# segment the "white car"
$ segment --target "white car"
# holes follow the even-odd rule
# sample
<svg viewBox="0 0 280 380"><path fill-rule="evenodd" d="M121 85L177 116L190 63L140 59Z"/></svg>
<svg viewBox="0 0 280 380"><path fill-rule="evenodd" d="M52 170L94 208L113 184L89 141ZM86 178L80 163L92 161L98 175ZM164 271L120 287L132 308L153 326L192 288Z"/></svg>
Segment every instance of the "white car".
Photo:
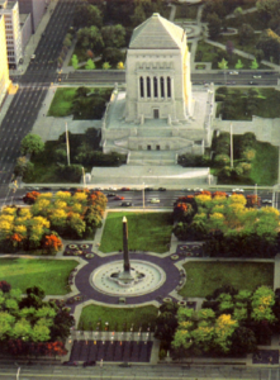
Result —
<svg viewBox="0 0 280 380"><path fill-rule="evenodd" d="M151 205L152 204L156 204L160 203L160 199L156 199L154 198L150 200Z"/></svg>
<svg viewBox="0 0 280 380"><path fill-rule="evenodd" d="M239 75L239 72L237 71L230 71L229 74L232 75Z"/></svg>
<svg viewBox="0 0 280 380"><path fill-rule="evenodd" d="M255 79L259 79L263 77L260 75L253 75L254 80Z"/></svg>
<svg viewBox="0 0 280 380"><path fill-rule="evenodd" d="M236 188L231 190L233 191L231 192L244 192L244 189Z"/></svg>
<svg viewBox="0 0 280 380"><path fill-rule="evenodd" d="M31 55L31 60L34 60L36 57L36 55L34 54Z"/></svg>

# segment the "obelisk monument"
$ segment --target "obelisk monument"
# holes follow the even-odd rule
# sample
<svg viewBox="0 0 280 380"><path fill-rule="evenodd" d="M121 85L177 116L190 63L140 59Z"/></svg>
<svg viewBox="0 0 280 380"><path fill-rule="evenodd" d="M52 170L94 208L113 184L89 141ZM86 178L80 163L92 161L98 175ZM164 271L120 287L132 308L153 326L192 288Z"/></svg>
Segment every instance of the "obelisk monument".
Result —
<svg viewBox="0 0 280 380"><path fill-rule="evenodd" d="M124 272L130 272L129 254L128 247L128 228L127 219L124 215L123 220L123 249L124 267Z"/></svg>

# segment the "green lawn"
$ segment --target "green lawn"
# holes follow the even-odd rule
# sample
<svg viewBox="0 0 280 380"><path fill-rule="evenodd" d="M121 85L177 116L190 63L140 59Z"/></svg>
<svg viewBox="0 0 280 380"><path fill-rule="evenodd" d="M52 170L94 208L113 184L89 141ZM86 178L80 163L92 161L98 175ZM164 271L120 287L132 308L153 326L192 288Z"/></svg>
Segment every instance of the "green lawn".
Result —
<svg viewBox="0 0 280 380"><path fill-rule="evenodd" d="M77 88L71 88L73 87L69 88L59 88L57 89L54 97L48 112L47 116L62 117L68 116L72 114L71 113L72 102Z"/></svg>
<svg viewBox="0 0 280 380"><path fill-rule="evenodd" d="M91 305L83 308L79 323L79 329L87 331L95 330L98 322L100 322L102 331L105 327L105 322L109 322L109 331L123 331L125 322L128 331L133 323L134 325L134 331L137 331L141 325L144 332L147 328L150 322L152 329L154 326L158 311L157 307L151 306L135 308L114 308L106 307L95 305Z"/></svg>
<svg viewBox="0 0 280 380"><path fill-rule="evenodd" d="M172 219L170 213L166 213L118 212L110 212L107 216L101 242L100 250L103 252L110 252L122 250L122 220L123 216L126 216L128 220L129 250L135 250L150 251L160 253L167 252L170 241L172 228Z"/></svg>
<svg viewBox="0 0 280 380"><path fill-rule="evenodd" d="M0 279L9 282L13 288L20 288L24 294L28 287L35 286L40 286L45 291L46 295L63 295L68 293L68 278L71 271L78 265L77 261L71 260L55 260L14 258L8 259L0 259Z"/></svg>
<svg viewBox="0 0 280 380"><path fill-rule="evenodd" d="M254 97L255 106L251 112L250 109L248 109L246 101L248 97L248 88L237 87L231 88L233 87L227 87L226 100L230 101L230 102L233 107L230 112L226 112L228 113L222 116L224 120L252 120L252 114L259 117L268 118L280 118L280 110L279 106L280 102L280 91L276 90L273 88L267 88L252 86L251 89L258 91L258 95ZM218 104L216 116L218 117L220 112L222 111L222 102L218 102ZM234 78L228 75L229 80ZM217 94L219 93L219 89L217 89Z"/></svg>
<svg viewBox="0 0 280 380"><path fill-rule="evenodd" d="M262 142L258 142L256 148L256 156L252 164L252 168L250 173L250 177L253 182L263 186L267 185L270 186L275 185L278 181L278 172L279 152L278 147L272 145L268 143Z"/></svg>
<svg viewBox="0 0 280 380"><path fill-rule="evenodd" d="M189 262L184 265L187 275L187 280L185 285L179 293L185 297L204 297L212 293L216 289L224 285L231 285L239 290L253 290L257 287L262 285L273 286L274 264L267 263L233 262L222 263L224 262L211 261L213 262Z"/></svg>
<svg viewBox="0 0 280 380"><path fill-rule="evenodd" d="M105 109L106 102L109 101L111 93L113 89L111 88L99 88L88 88L92 91L88 94L83 108L81 108L81 112L79 115L75 115L75 119L81 119L79 120L90 119L101 119ZM57 89L54 97L48 112L47 116L60 117L64 117L73 114L72 107L73 102L76 91L78 87L71 88L67 87Z"/></svg>

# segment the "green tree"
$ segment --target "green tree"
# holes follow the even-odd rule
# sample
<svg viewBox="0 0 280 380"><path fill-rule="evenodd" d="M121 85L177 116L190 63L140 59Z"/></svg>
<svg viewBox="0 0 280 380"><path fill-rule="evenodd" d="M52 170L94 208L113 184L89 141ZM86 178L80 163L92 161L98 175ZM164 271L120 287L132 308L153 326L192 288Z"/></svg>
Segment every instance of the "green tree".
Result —
<svg viewBox="0 0 280 380"><path fill-rule="evenodd" d="M111 66L109 62L104 62L102 66L102 69L104 70L108 70L112 67Z"/></svg>
<svg viewBox="0 0 280 380"><path fill-rule="evenodd" d="M118 64L118 62L123 61L124 57L124 55L121 50L116 48L111 47L107 47L109 48L104 49L102 56L105 63L108 62L112 65L114 65L114 66Z"/></svg>
<svg viewBox="0 0 280 380"><path fill-rule="evenodd" d="M136 5L133 16L131 16L131 20L134 27L139 25L145 21L147 17L146 16L145 12L142 6L143 5L138 5L137 7Z"/></svg>
<svg viewBox="0 0 280 380"><path fill-rule="evenodd" d="M17 176L32 175L32 174L34 170L34 164L29 161L26 156L22 156L17 159L17 161L16 165L14 169L14 174Z"/></svg>
<svg viewBox="0 0 280 380"><path fill-rule="evenodd" d="M78 238L82 238L86 230L86 225L85 221L82 220L80 215L76 213L72 213L68 219L67 222L67 230L70 236L72 235L78 237Z"/></svg>
<svg viewBox="0 0 280 380"><path fill-rule="evenodd" d="M66 37L65 38L63 41L63 45L67 47L68 49L72 44L72 42L70 38Z"/></svg>
<svg viewBox="0 0 280 380"><path fill-rule="evenodd" d="M270 323L274 322L275 318L274 314L273 313L272 308L275 303L275 295L273 291L273 290L266 286L261 286L256 290L252 296L252 310L251 315L252 319L259 322L264 321L270 322Z"/></svg>
<svg viewBox="0 0 280 380"><path fill-rule="evenodd" d="M257 44L257 49L261 49L263 51L265 59L269 60L272 58L275 62L279 62L280 50L280 36L278 35L270 29L267 29L263 31Z"/></svg>
<svg viewBox="0 0 280 380"><path fill-rule="evenodd" d="M16 339L23 339L28 341L31 339L32 335L32 329L30 321L29 321L24 318L20 318L15 324L13 328L13 337Z"/></svg>
<svg viewBox="0 0 280 380"><path fill-rule="evenodd" d="M257 10L260 11L264 14L265 14L270 18L274 16L275 14L279 13L279 4L278 0L259 0L256 3Z"/></svg>
<svg viewBox="0 0 280 380"><path fill-rule="evenodd" d="M75 27L79 29L83 27L87 27L96 26L99 28L102 26L103 22L103 17L102 13L98 7L91 5L90 5L85 1L83 1L76 7L74 20L73 23Z"/></svg>
<svg viewBox="0 0 280 380"><path fill-rule="evenodd" d="M96 68L95 64L92 59L88 59L87 63L85 67L86 70L94 70Z"/></svg>
<svg viewBox="0 0 280 380"><path fill-rule="evenodd" d="M119 48L124 46L125 44L125 39L126 33L125 29L122 25L118 24L119 25L114 25L104 26L101 30L101 32L105 47Z"/></svg>
<svg viewBox="0 0 280 380"><path fill-rule="evenodd" d="M256 57L252 62L250 68L253 70L255 70L259 68L259 65L256 59Z"/></svg>
<svg viewBox="0 0 280 380"><path fill-rule="evenodd" d="M31 338L33 342L45 342L49 340L50 338L50 330L48 326L47 327L48 324L45 318L42 318L38 320L33 327L32 332L32 338Z"/></svg>
<svg viewBox="0 0 280 380"><path fill-rule="evenodd" d="M248 43L253 39L254 35L254 29L250 26L252 25L247 24L243 24L239 27L238 31L239 41L241 45L244 45Z"/></svg>
<svg viewBox="0 0 280 380"><path fill-rule="evenodd" d="M72 66L75 70L78 69L79 63L77 55L74 54L71 59L71 62Z"/></svg>
<svg viewBox="0 0 280 380"><path fill-rule="evenodd" d="M12 336L13 332L14 323L16 318L14 316L10 314L6 311L0 311L0 341L6 340L10 337Z"/></svg>
<svg viewBox="0 0 280 380"><path fill-rule="evenodd" d="M23 139L21 143L20 150L23 155L30 154L37 154L43 152L44 148L44 144L40 136L35 134L27 134Z"/></svg>
<svg viewBox="0 0 280 380"><path fill-rule="evenodd" d="M218 62L218 67L223 70L227 70L228 68L228 62L223 58L221 62Z"/></svg>
<svg viewBox="0 0 280 380"><path fill-rule="evenodd" d="M90 27L86 27L78 31L77 36L78 43L82 48L87 49L93 50L97 54L101 53L102 49L104 48L104 44L102 36L100 31L96 26L92 26Z"/></svg>
<svg viewBox="0 0 280 380"><path fill-rule="evenodd" d="M244 66L241 60L242 59L238 59L237 64L236 62L235 68L238 70L242 69Z"/></svg>
<svg viewBox="0 0 280 380"><path fill-rule="evenodd" d="M220 34L222 25L222 22L219 17L216 13L212 13L207 16L208 27L209 37L213 39L215 39Z"/></svg>

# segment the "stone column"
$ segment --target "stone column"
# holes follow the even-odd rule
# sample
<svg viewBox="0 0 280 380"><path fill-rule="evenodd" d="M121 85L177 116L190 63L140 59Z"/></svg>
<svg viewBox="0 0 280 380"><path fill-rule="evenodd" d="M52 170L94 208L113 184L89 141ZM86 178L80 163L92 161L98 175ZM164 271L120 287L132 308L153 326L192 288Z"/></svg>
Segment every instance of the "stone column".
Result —
<svg viewBox="0 0 280 380"><path fill-rule="evenodd" d="M123 249L124 267L124 272L129 272L130 270L129 256L128 247L128 231L127 218L125 217L123 217Z"/></svg>

